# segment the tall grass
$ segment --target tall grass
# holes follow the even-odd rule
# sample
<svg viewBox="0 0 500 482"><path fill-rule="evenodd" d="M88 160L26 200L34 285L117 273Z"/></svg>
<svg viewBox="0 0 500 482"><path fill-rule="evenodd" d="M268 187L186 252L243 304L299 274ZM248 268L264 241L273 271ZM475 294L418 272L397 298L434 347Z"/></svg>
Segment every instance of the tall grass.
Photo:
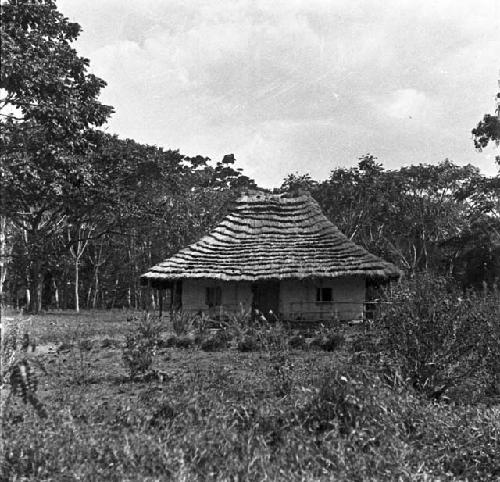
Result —
<svg viewBox="0 0 500 482"><path fill-rule="evenodd" d="M45 368L42 363L34 358L28 356L28 349L36 350L36 343L24 330L23 319L16 317L2 320L0 335L0 423L3 425L8 415L10 403L14 397L19 396L24 404L32 407L38 416L44 418L48 416L46 408L36 393L38 388L38 370L46 373Z"/></svg>
<svg viewBox="0 0 500 482"><path fill-rule="evenodd" d="M396 288L390 299L393 304L387 305L382 314L380 323L382 330L382 349L390 355L401 370L404 378L415 388L426 393L429 397L438 398L461 388L465 398L471 394L470 385L475 384L474 393L500 389L498 377L500 370L500 292L495 288L484 292L471 291L463 292L450 280L427 275L421 275L407 283Z"/></svg>
<svg viewBox="0 0 500 482"><path fill-rule="evenodd" d="M85 384L78 383L78 363L69 364L63 372L53 372L43 399L51 414L45 420L14 408L3 421L2 434L4 438L2 480L355 480L494 480L500 478L500 407L474 403L477 397L461 404L441 403L432 397L431 382L438 388L445 377L465 373L456 363L470 364L474 369L460 380L488 380L496 360L492 345L478 348L483 356L478 367L476 352L466 351L465 316L458 325L450 313L458 299L443 285L450 303L448 310L419 304L426 298L403 290L395 295L409 301L406 308L393 305L386 314L372 351L349 352L336 345L335 352L294 348L308 346L280 324L228 325L218 332L231 339L227 345L207 353L192 346L189 351L161 343L162 326L154 318L133 319L120 333L130 332L140 346L137 356L154 349L154 365L167 375L161 378L139 377L140 373L151 370L150 364L131 375L132 369L122 356L135 345L122 344L121 351L113 345L93 343L91 352L96 375ZM427 318L431 315L457 329L451 338L440 326L442 348L438 343L424 344L432 327ZM483 297L484 305L468 305L480 327L490 327L496 307ZM255 338L259 350L247 353L234 349L245 335ZM438 368L435 372L419 371L425 356L433 355ZM408 334L396 322L404 314L406 327L417 332ZM213 333L203 327L199 346ZM340 336L338 332L321 331L316 337ZM75 340L73 351L88 338L83 331L81 340ZM445 395L461 385L454 384L445 390ZM431 283L427 289L435 292L438 288ZM421 365L414 360L419 353L422 357ZM443 298L435 294L434 303Z"/></svg>
<svg viewBox="0 0 500 482"><path fill-rule="evenodd" d="M492 480L500 475L497 456L500 448L500 421L498 409L466 406L461 407L432 403L403 389L390 387L373 368L358 365L352 358L332 365L323 354L309 352L312 370L290 369L292 388L285 396L276 390L272 361L265 357L259 358L259 366L240 376L228 366L203 367L194 361L189 365L184 358L183 369L163 383L102 385L96 394L81 386L69 387L65 393L50 398L52 412L57 415L48 420L25 419L21 422L12 420L3 430L9 448L5 452L4 474L7 479L22 478L37 480L60 478L92 480L157 479L190 480L448 480ZM256 360L252 353L247 362Z"/></svg>

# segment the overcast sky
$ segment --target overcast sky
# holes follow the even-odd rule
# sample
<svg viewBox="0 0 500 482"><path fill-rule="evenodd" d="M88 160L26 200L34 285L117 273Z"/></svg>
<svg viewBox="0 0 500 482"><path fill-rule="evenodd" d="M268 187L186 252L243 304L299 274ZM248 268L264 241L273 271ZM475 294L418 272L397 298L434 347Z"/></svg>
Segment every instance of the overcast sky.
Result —
<svg viewBox="0 0 500 482"><path fill-rule="evenodd" d="M356 165L358 157L368 152L377 156L387 169L415 163L437 163L446 158L461 164L472 163L491 176L496 172L493 158L499 150L492 147L479 154L473 148L470 132L484 114L493 112L500 66L500 0L267 0L263 1L241 0L59 0L59 9L84 29L75 45L80 54L90 59L92 71L108 83L100 99L116 109L107 131L142 142L179 150L186 155L200 154L219 161L225 153L234 153L240 167L264 187L277 186L289 172L309 173L318 180L325 179L334 167Z"/></svg>

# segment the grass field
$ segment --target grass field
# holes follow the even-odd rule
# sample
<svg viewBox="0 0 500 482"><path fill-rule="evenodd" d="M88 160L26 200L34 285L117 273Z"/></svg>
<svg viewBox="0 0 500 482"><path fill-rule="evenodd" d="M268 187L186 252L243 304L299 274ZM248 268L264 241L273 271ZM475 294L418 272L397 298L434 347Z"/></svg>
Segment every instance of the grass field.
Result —
<svg viewBox="0 0 500 482"><path fill-rule="evenodd" d="M157 349L153 366L159 376L131 379L123 361L123 346L126 334L134 328L126 312L90 312L79 314L59 313L33 317L22 317L23 329L37 339L40 346L31 356L41 362L46 371L38 370L40 381L37 395L49 412L46 419L39 418L31 407L16 397L2 415L3 458L2 467L4 480L399 480L500 480L500 411L498 406L433 403L414 393L400 381L388 379L372 357L346 346L333 352L281 348L242 353L233 347L208 353L196 346L186 349L171 347Z"/></svg>

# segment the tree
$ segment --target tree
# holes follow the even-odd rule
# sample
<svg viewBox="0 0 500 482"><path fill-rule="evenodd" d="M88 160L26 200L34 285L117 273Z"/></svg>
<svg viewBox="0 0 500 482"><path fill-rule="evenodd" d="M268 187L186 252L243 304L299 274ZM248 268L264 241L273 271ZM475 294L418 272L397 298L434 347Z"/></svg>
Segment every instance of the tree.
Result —
<svg viewBox="0 0 500 482"><path fill-rule="evenodd" d="M290 174L286 176L279 190L282 191L291 191L303 189L312 192L314 191L318 184L317 181L312 179L309 173L301 174L296 172Z"/></svg>
<svg viewBox="0 0 500 482"><path fill-rule="evenodd" d="M11 0L1 6L2 69L0 79L1 96L0 101L2 135L0 139L1 155L2 199L0 214L24 232L26 254L29 259L29 282L32 302L31 311L38 311L41 307L41 295L43 260L46 249L64 219L67 196L91 180L81 156L92 149L95 135L92 129L103 124L112 112L112 108L97 101L100 90L106 85L103 80L87 72L89 60L78 56L70 44L77 38L81 30L79 25L71 22L58 11L53 0Z"/></svg>
<svg viewBox="0 0 500 482"><path fill-rule="evenodd" d="M456 272L456 266L465 250L457 245L462 233L466 233L471 220L485 214L491 216L498 201L490 179L483 177L474 166L458 166L447 160L437 165L419 164L387 172L374 156L367 154L359 159L359 165L354 168L337 168L332 171L329 179L312 188L312 194L321 206L324 213L351 239L376 254L397 264L410 274L424 270ZM446 240L455 240L447 244Z"/></svg>
<svg viewBox="0 0 500 482"><path fill-rule="evenodd" d="M497 108L495 109L496 115L485 114L483 118L472 131L474 146L475 144L476 149L481 150L487 146L490 141L495 143L498 147L500 143L500 91L496 95ZM500 156L496 156L496 160L500 167ZM500 79L499 81L499 87L500 85Z"/></svg>
<svg viewBox="0 0 500 482"><path fill-rule="evenodd" d="M87 72L89 60L78 56L76 52L70 45L80 34L81 28L77 23L70 22L58 11L53 0L11 0L1 6L2 70L0 80L0 86L3 90L0 105L3 109L10 107L10 112L2 113L7 129L17 127L21 121L27 130L42 130L45 135L44 141L57 141L58 145L65 143L70 146L81 143L89 126L103 124L111 113L113 108L102 104L97 100L100 90L106 85L103 80Z"/></svg>

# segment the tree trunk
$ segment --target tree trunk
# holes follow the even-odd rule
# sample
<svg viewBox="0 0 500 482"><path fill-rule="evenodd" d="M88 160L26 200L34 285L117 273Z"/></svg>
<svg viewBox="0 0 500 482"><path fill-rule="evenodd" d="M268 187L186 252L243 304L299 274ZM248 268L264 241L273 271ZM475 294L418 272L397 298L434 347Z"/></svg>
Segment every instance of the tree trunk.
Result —
<svg viewBox="0 0 500 482"><path fill-rule="evenodd" d="M118 278L115 278L115 282L111 306L112 310L115 306L117 295L118 285L119 281Z"/></svg>
<svg viewBox="0 0 500 482"><path fill-rule="evenodd" d="M69 243L69 250L75 261L74 269L75 279L74 293L75 299L75 310L78 314L80 310L79 295L79 268L80 260L89 242L91 234L95 229L95 225L90 225L86 223L80 223L78 224L68 226L67 233L67 239Z"/></svg>
<svg viewBox="0 0 500 482"><path fill-rule="evenodd" d="M30 302L28 306L31 313L38 313L41 309L41 282L40 263L38 259L34 260L31 260L31 275L29 281Z"/></svg>
<svg viewBox="0 0 500 482"><path fill-rule="evenodd" d="M63 281L63 287L62 289L63 301L61 305L63 309L67 309L68 307L68 281L67 283L68 278L68 274L66 269L64 270Z"/></svg>
<svg viewBox="0 0 500 482"><path fill-rule="evenodd" d="M43 284L44 278L39 268L38 271L38 276L36 284L37 300L36 313L40 313L42 310L42 302Z"/></svg>
<svg viewBox="0 0 500 482"><path fill-rule="evenodd" d="M139 309L140 299L140 291L137 286L137 282L135 280L134 282L134 306L135 310L137 310Z"/></svg>
<svg viewBox="0 0 500 482"><path fill-rule="evenodd" d="M95 266L94 275L94 293L92 303L92 308L96 310L98 297L99 289L99 274L98 265Z"/></svg>
<svg viewBox="0 0 500 482"><path fill-rule="evenodd" d="M90 308L91 299L92 295L92 284L93 283L89 282L89 286L88 287L86 301L85 305L87 309Z"/></svg>
<svg viewBox="0 0 500 482"><path fill-rule="evenodd" d="M75 268L75 283L74 287L75 303L75 310L78 314L80 310L79 301L79 260L80 259L76 258L75 263L74 270Z"/></svg>
<svg viewBox="0 0 500 482"><path fill-rule="evenodd" d="M6 259L6 219L3 215L0 218L0 303L4 304L3 303L3 285L5 281L6 277L7 260Z"/></svg>
<svg viewBox="0 0 500 482"><path fill-rule="evenodd" d="M60 307L59 298L59 290L58 285L55 279L53 277L52 282L53 282L54 296L55 307L58 311Z"/></svg>

